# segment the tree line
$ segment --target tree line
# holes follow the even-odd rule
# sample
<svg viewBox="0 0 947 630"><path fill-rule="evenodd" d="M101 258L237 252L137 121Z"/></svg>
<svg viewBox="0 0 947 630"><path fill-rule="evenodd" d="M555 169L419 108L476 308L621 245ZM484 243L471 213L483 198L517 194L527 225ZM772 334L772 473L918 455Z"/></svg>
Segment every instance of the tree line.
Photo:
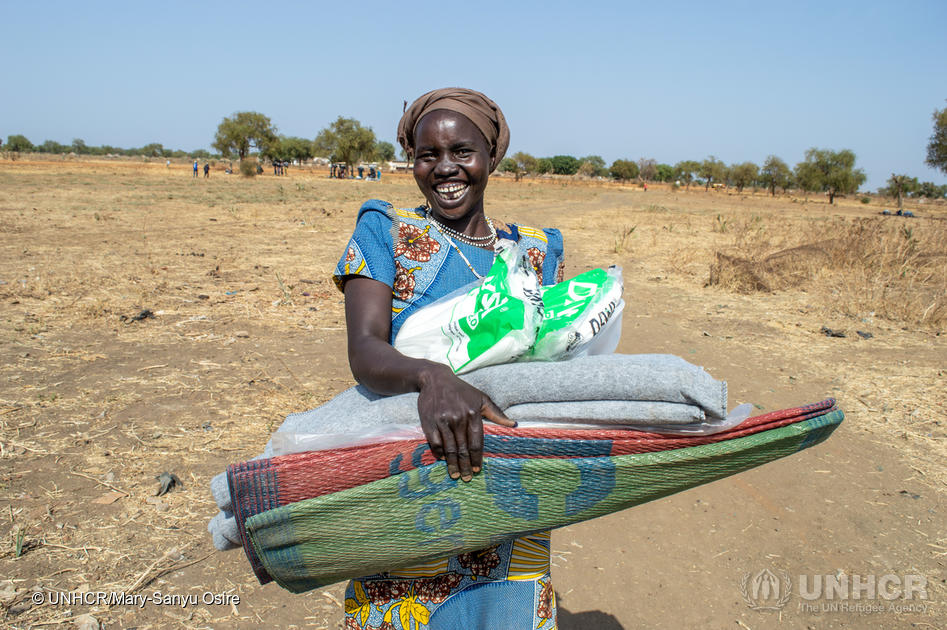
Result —
<svg viewBox="0 0 947 630"><path fill-rule="evenodd" d="M825 192L832 204L836 196L855 193L866 180L864 172L855 166L856 156L850 149L832 150L813 147L806 151L804 159L791 168L782 158L770 154L761 166L749 161L728 165L712 155L702 161L684 160L672 165L645 158L636 160L618 159L608 166L602 156L592 155L579 158L567 154L537 158L523 151L502 160L498 170L520 177L550 174L609 178L620 181L665 182L686 186L701 185L706 189L721 186L735 187L740 193L747 187L767 189L774 197L777 190L799 189L807 193ZM340 116L311 140L296 136L280 135L268 117L258 112L237 112L219 123L212 145L220 156L244 160L254 155L267 160L307 161L317 156L354 166L361 161L391 161L396 157L392 143L378 140L370 127L365 127L357 119ZM157 142L135 149L123 149L106 145L95 148L76 138L69 146L49 140L35 147L24 135L9 135L4 150L18 152L73 153L95 155L115 154L154 157L215 157L204 149L189 152L166 149ZM904 196L943 198L947 195L947 186L924 182L904 174L893 174L878 193L897 198L900 207ZM933 113L934 130L927 147L926 164L947 174L947 107Z"/></svg>
<svg viewBox="0 0 947 630"><path fill-rule="evenodd" d="M58 154L71 153L96 156L115 155L145 157L181 158L185 157L206 158L215 157L209 151L202 149L190 151L168 149L159 143L152 143L136 148L124 148L107 145L96 146L87 144L83 139L73 139L70 145L64 144L51 140L46 140L42 143L34 145L27 137L21 134L14 134L8 136L5 144L0 141L0 148L8 152L25 153L41 153Z"/></svg>
<svg viewBox="0 0 947 630"><path fill-rule="evenodd" d="M513 174L515 178L551 174L609 178L619 181L635 181L643 183L662 182L670 183L688 188L693 184L707 188L724 186L734 188L741 193L745 188L768 190L771 195L796 189L809 193L825 192L832 204L836 196L855 193L866 179L864 172L855 167L856 156L852 151L811 148L806 152L803 160L792 167L779 157L770 155L761 166L749 161L728 165L712 155L702 161L684 160L672 165L645 158L637 160L617 159L609 167L600 156L595 155L578 158L566 154L540 159L522 151L502 160L499 171ZM947 196L947 185L940 186L903 175L892 175L887 187L878 190L880 194L898 197L897 190L907 196L942 198Z"/></svg>
<svg viewBox="0 0 947 630"><path fill-rule="evenodd" d="M321 130L313 140L292 136L280 135L268 117L258 112L239 112L229 117L225 117L218 126L212 146L224 156L244 160L254 152L263 159L273 160L306 161L316 157L324 157L333 162L344 162L353 167L360 161L392 161L395 157L395 148L390 142L379 141L370 127L364 127L357 119L340 116L329 126Z"/></svg>

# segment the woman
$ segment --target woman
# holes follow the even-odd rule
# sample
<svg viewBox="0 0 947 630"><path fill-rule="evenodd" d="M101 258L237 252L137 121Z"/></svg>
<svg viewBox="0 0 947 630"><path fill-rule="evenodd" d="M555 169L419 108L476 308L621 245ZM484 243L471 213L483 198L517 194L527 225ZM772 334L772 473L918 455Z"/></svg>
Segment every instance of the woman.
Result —
<svg viewBox="0 0 947 630"><path fill-rule="evenodd" d="M350 366L358 382L381 395L419 392L418 407L422 428L435 457L445 460L450 477L468 482L482 467L484 419L506 427L516 426L485 394L455 376L448 366L403 356L391 345L404 320L419 308L487 274L494 258L494 247L499 237L524 242L540 279L550 284L561 278L563 261L562 236L558 230L543 230L500 223L485 216L484 195L489 175L501 161L509 143L509 132L501 110L488 97L471 90L450 87L425 94L407 109L398 126L398 140L414 161L414 176L427 204L411 210L396 209L384 202L370 201L359 212L356 229L334 275L344 293ZM549 577L549 532L427 564L353 581L346 590L346 626L352 628L495 628L554 628L556 603Z"/></svg>

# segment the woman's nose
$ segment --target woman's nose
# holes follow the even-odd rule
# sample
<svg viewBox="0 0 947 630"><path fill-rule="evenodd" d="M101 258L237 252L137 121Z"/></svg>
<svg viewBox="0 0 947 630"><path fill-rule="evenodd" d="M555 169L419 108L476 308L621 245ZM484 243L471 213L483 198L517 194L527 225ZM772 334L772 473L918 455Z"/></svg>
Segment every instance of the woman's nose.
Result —
<svg viewBox="0 0 947 630"><path fill-rule="evenodd" d="M435 169L435 173L438 175L450 175L455 173L458 168L455 162L451 158L449 154L444 154L437 162Z"/></svg>

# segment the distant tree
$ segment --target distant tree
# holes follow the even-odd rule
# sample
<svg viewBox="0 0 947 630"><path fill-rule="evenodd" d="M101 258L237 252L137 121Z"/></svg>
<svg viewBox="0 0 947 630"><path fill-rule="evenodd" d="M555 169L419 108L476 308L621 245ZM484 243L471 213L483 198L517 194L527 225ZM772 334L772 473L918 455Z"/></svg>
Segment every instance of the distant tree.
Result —
<svg viewBox="0 0 947 630"><path fill-rule="evenodd" d="M385 141L379 141L375 143L374 152L374 159L380 162L387 162L395 160L395 148L392 143Z"/></svg>
<svg viewBox="0 0 947 630"><path fill-rule="evenodd" d="M887 181L887 188L882 192L896 200L899 209L903 209L903 196L915 192L920 188L920 184L916 178L905 175L892 174Z"/></svg>
<svg viewBox="0 0 947 630"><path fill-rule="evenodd" d="M705 191L714 183L725 181L727 174L727 169L725 164L711 155L701 163L698 172L699 177L705 182Z"/></svg>
<svg viewBox="0 0 947 630"><path fill-rule="evenodd" d="M806 193L806 200L808 197L808 193L815 192L823 190L823 177L821 172L814 163L804 161L796 164L794 171L794 178L799 187Z"/></svg>
<svg viewBox="0 0 947 630"><path fill-rule="evenodd" d="M942 110L935 110L933 115L934 129L927 148L926 164L947 174L947 107Z"/></svg>
<svg viewBox="0 0 947 630"><path fill-rule="evenodd" d="M699 162L691 160L679 161L674 167L675 173L675 177L685 183L686 189L693 182L696 175L699 171L701 166Z"/></svg>
<svg viewBox="0 0 947 630"><path fill-rule="evenodd" d="M89 148L83 139L79 138L75 138L72 142L71 147L72 152L80 155L90 153Z"/></svg>
<svg viewBox="0 0 947 630"><path fill-rule="evenodd" d="M653 181L657 174L657 164L656 160L649 158L642 158L638 160L639 172L639 179L646 181Z"/></svg>
<svg viewBox="0 0 947 630"><path fill-rule="evenodd" d="M137 154L149 157L165 157L166 151L161 143L151 143L144 146L140 149L136 151Z"/></svg>
<svg viewBox="0 0 947 630"><path fill-rule="evenodd" d="M535 174L537 171L538 162L537 158L526 152L517 152L513 154L512 159L517 162L518 167L523 174Z"/></svg>
<svg viewBox="0 0 947 630"><path fill-rule="evenodd" d="M595 155L591 155L579 159L580 165L578 172L582 175L589 177L602 177L608 174L605 161L601 156Z"/></svg>
<svg viewBox="0 0 947 630"><path fill-rule="evenodd" d="M34 146L24 135L18 134L8 136L5 148L6 151L19 152L29 152L34 150Z"/></svg>
<svg viewBox="0 0 947 630"><path fill-rule="evenodd" d="M922 182L919 186L915 194L918 196L934 199L942 199L947 197L947 185L943 185L939 186L931 182Z"/></svg>
<svg viewBox="0 0 947 630"><path fill-rule="evenodd" d="M578 170L581 164L578 159L573 156L567 155L559 155L551 157L552 172L561 175L574 175Z"/></svg>
<svg viewBox="0 0 947 630"><path fill-rule="evenodd" d="M500 172L510 173L514 175L515 181L519 181L522 172L516 160L511 157L507 157L502 160L501 161L497 168Z"/></svg>
<svg viewBox="0 0 947 630"><path fill-rule="evenodd" d="M773 155L769 155L760 170L759 178L761 183L770 190L771 196L775 196L775 191L777 186L781 188L785 191L789 186L791 179L792 173L788 165L781 159Z"/></svg>
<svg viewBox="0 0 947 630"><path fill-rule="evenodd" d="M662 182L670 182L674 179L675 171L673 166L663 163L659 163L656 167L656 171L655 180Z"/></svg>
<svg viewBox="0 0 947 630"><path fill-rule="evenodd" d="M830 204L834 202L834 198L840 194L848 194L856 192L866 178L863 171L854 167L856 159L855 154L849 150L834 151L825 149L810 148L806 151L804 163L811 165L819 174L818 180L820 185L820 189L828 193Z"/></svg>
<svg viewBox="0 0 947 630"><path fill-rule="evenodd" d="M749 162L745 162L740 164L734 165L730 168L729 175L730 179L736 187L738 192L742 192L746 186L754 186L759 175L759 168L755 163Z"/></svg>
<svg viewBox="0 0 947 630"><path fill-rule="evenodd" d="M536 164L535 170L536 174L545 174L553 172L553 164L551 158L538 158Z"/></svg>
<svg viewBox="0 0 947 630"><path fill-rule="evenodd" d="M615 179L622 181L632 180L638 177L639 173L639 168L637 163L631 160L617 159L612 164L609 169L611 176Z"/></svg>
<svg viewBox="0 0 947 630"><path fill-rule="evenodd" d="M276 130L268 117L258 112L238 112L229 117L225 117L219 125L212 146L224 156L231 158L235 152L239 160L244 160L254 148L261 153L266 154L272 144L277 141Z"/></svg>
<svg viewBox="0 0 947 630"><path fill-rule="evenodd" d="M196 149L186 154L195 159L209 159L213 157L211 153L205 149ZM177 152L165 150L164 157L174 157ZM183 151L180 153L184 153Z"/></svg>
<svg viewBox="0 0 947 630"><path fill-rule="evenodd" d="M373 154L376 142L375 135L371 128L362 126L356 119L339 116L336 121L328 127L321 130L313 142L313 154L327 156L334 162L343 162L353 168L363 158L370 158Z"/></svg>
<svg viewBox="0 0 947 630"><path fill-rule="evenodd" d="M296 161L303 162L312 158L312 142L304 138L299 137L280 135L275 143L270 143L264 156L270 160L291 161Z"/></svg>

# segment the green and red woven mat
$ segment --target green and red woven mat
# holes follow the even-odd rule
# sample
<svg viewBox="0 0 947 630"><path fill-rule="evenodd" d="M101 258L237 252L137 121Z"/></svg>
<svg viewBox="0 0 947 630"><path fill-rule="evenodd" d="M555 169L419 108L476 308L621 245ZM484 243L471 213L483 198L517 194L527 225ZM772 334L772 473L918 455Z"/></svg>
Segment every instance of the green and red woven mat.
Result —
<svg viewBox="0 0 947 630"><path fill-rule="evenodd" d="M486 438L484 470L467 484L449 479L444 462L434 462L424 442L399 442L291 455L234 465L228 471L234 508L250 561L262 582L273 579L290 591L301 592L341 580L417 564L453 554L480 549L503 540L608 514L748 469L807 448L825 439L844 418L831 399L819 403L755 417L728 431L712 436L684 437L611 430L582 430L490 429Z"/></svg>

